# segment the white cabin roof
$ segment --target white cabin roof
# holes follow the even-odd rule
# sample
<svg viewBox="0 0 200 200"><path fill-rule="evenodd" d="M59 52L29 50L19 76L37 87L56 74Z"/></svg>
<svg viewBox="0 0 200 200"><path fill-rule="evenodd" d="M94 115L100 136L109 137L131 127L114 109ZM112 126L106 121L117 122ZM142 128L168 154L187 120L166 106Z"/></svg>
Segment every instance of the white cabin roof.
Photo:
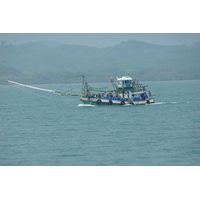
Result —
<svg viewBox="0 0 200 200"><path fill-rule="evenodd" d="M118 82L119 81L132 80L134 80L129 76L124 76L120 78L117 77Z"/></svg>

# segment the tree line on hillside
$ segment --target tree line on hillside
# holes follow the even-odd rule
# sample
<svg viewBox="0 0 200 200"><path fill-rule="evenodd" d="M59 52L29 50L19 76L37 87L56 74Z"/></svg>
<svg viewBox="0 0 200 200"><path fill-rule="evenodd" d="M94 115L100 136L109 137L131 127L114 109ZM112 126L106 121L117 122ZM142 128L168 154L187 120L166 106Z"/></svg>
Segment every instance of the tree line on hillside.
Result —
<svg viewBox="0 0 200 200"><path fill-rule="evenodd" d="M139 78L143 80L171 80L194 79L200 79L200 42L188 47L185 45L176 45L172 46L156 45L143 42L133 41L127 41L111 47L103 48L90 47L78 45L69 45L50 41L29 43L17 46L13 45L7 45L6 41L2 41L0 47L0 84L5 84L6 79L11 79L16 81L20 81L26 83L65 83L68 76L74 76L83 74L89 76L92 82L101 82L108 81L110 76L114 77L123 74L128 70L130 70Z"/></svg>

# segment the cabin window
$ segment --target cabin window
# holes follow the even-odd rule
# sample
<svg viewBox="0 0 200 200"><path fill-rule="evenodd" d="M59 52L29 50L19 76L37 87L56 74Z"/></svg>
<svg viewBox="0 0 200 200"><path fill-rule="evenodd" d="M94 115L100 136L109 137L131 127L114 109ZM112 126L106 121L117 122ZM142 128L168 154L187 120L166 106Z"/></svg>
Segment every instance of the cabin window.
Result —
<svg viewBox="0 0 200 200"><path fill-rule="evenodd" d="M119 81L120 84L131 84L131 80L126 80L124 81Z"/></svg>
<svg viewBox="0 0 200 200"><path fill-rule="evenodd" d="M131 80L127 80L123 82L126 84L131 84Z"/></svg>

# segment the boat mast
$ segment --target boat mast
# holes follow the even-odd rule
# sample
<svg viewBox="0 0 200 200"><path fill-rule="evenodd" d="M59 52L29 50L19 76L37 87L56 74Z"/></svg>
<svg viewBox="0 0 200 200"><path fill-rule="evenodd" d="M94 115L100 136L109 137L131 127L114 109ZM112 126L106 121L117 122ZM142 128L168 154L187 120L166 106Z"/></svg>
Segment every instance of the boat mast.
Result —
<svg viewBox="0 0 200 200"><path fill-rule="evenodd" d="M115 92L115 95L118 96L118 89L116 85L114 83L112 77L110 77L110 81L112 85Z"/></svg>
<svg viewBox="0 0 200 200"><path fill-rule="evenodd" d="M82 95L84 96L88 96L89 92L87 91L89 91L86 77L83 75L82 89Z"/></svg>
<svg viewBox="0 0 200 200"><path fill-rule="evenodd" d="M122 98L124 98L124 92L125 94L124 89L124 80L122 80L122 72L120 70L121 75L122 87Z"/></svg>

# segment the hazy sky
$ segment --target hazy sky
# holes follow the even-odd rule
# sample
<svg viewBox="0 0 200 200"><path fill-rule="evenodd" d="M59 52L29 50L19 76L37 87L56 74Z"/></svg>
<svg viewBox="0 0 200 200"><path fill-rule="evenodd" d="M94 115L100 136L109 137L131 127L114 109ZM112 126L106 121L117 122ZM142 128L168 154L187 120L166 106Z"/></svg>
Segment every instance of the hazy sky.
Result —
<svg viewBox="0 0 200 200"><path fill-rule="evenodd" d="M142 41L155 44L170 45L190 45L196 42L200 41L199 11L199 5L192 0L182 3L181 6L179 1L169 0L165 2L157 0L146 0L140 1L124 0L126 1L106 0L97 1L87 0L63 1L64 0L50 1L45 0L43 1L35 0L30 3L30 1L20 0L13 2L11 10L10 5L10 1L5 1L2 7L0 14L1 23L0 30L0 42L5 39L8 44L12 44L16 45L29 42L49 40L61 42L67 44L73 44L100 47L106 47L116 45L123 41L132 40Z"/></svg>
<svg viewBox="0 0 200 200"><path fill-rule="evenodd" d="M184 44L186 45L190 45L196 42L200 41L200 33L0 33L0 41L5 40L10 44L16 45L29 42L41 41L48 40L61 42L67 44L73 44L90 46L99 47L105 47L112 46L118 44L123 41L134 40L142 41L155 44L168 45L180 45Z"/></svg>

